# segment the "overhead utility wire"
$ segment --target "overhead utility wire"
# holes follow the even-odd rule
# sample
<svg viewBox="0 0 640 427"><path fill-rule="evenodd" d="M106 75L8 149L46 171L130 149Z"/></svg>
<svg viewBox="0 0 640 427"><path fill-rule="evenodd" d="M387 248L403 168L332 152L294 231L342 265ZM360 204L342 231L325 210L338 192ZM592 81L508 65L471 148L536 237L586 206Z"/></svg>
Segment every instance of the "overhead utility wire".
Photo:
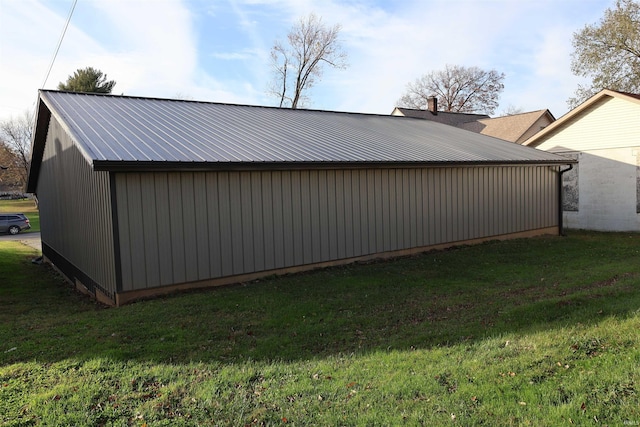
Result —
<svg viewBox="0 0 640 427"><path fill-rule="evenodd" d="M48 79L53 66L60 48L65 35L77 2L77 0L74 0L72 5L68 16L62 32L58 41L58 43L50 63L45 77L41 87L43 89Z"/></svg>

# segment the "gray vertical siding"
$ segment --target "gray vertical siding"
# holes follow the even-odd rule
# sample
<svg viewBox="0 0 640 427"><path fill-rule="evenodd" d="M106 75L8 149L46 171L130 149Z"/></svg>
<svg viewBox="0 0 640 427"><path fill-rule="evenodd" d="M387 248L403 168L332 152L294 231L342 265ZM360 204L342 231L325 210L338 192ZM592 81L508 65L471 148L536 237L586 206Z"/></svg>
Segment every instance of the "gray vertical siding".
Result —
<svg viewBox="0 0 640 427"><path fill-rule="evenodd" d="M117 188L123 291L128 291L361 256L384 252L501 235L557 226L557 167L539 166L443 168L219 172L118 173L115 180Z"/></svg>
<svg viewBox="0 0 640 427"><path fill-rule="evenodd" d="M113 226L111 205L110 181L108 172L95 172L66 132L62 128L56 119L52 118L50 122L37 186L40 215L42 243L55 253L44 253L55 262L72 279L78 278L82 282L86 282L85 276L89 278L107 294L112 296L116 291L116 269L114 259ZM139 210L143 203L139 197L130 199L130 205ZM139 276L147 276L146 272ZM92 286L91 282L84 285Z"/></svg>

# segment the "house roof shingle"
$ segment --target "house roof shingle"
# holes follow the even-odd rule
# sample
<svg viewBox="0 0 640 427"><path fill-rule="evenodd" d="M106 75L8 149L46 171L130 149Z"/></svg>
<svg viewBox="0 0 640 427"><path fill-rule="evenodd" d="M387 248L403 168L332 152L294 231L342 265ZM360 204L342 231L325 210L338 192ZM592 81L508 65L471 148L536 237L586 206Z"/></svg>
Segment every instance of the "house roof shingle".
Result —
<svg viewBox="0 0 640 427"><path fill-rule="evenodd" d="M548 114L552 123L555 119L548 109L544 109L535 111L492 118L480 119L474 122L463 123L458 127L513 142L518 142L520 139L539 119Z"/></svg>

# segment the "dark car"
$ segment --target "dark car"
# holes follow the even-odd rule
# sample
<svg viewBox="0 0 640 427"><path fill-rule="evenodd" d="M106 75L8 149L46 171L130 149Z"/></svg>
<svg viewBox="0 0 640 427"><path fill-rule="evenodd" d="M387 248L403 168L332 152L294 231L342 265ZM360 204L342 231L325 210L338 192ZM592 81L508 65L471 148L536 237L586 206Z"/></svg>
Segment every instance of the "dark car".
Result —
<svg viewBox="0 0 640 427"><path fill-rule="evenodd" d="M13 235L17 234L21 231L31 228L29 220L24 214L20 213L0 213L0 233L8 233Z"/></svg>

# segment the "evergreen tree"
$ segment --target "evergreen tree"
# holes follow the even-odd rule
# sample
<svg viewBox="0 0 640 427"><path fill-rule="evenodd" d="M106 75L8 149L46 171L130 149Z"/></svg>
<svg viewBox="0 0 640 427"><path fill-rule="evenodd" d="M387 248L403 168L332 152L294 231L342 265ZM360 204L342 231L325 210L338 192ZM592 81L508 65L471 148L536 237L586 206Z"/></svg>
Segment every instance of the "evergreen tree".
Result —
<svg viewBox="0 0 640 427"><path fill-rule="evenodd" d="M76 70L73 75L70 75L67 79L66 83L59 83L57 88L60 90L78 92L88 92L110 94L116 83L114 80L107 81L107 75L101 71L88 66L87 68Z"/></svg>

